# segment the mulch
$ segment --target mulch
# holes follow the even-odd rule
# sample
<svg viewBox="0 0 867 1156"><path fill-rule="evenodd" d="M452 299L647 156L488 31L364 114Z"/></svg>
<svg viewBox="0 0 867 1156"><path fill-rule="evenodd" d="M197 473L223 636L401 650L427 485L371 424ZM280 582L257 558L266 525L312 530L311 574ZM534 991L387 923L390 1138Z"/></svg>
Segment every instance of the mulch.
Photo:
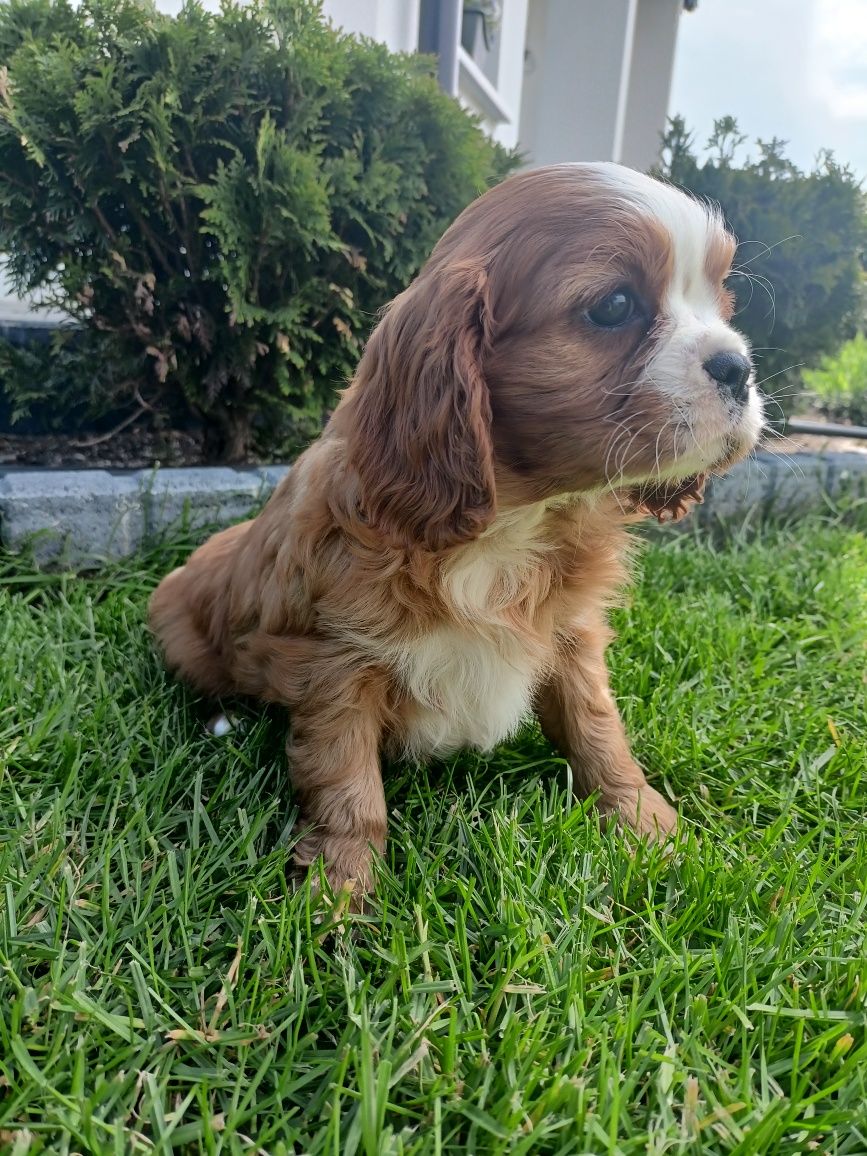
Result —
<svg viewBox="0 0 867 1156"><path fill-rule="evenodd" d="M199 432L168 429L156 430L141 426L121 431L106 439L98 435L66 434L17 435L0 432L0 467L82 469L87 468L140 469L156 465L176 467L206 464L203 435Z"/></svg>

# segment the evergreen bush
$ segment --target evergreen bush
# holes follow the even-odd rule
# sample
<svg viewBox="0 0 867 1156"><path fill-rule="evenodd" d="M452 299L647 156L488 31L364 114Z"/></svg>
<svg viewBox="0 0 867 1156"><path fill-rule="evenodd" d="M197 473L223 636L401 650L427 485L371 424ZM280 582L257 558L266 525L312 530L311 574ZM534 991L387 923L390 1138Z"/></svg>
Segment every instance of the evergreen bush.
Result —
<svg viewBox="0 0 867 1156"><path fill-rule="evenodd" d="M150 410L168 420L198 419L206 425L211 456L240 461L252 448L279 452L314 432L353 368L377 311L411 279L444 229L466 204L512 167L515 158L489 141L474 120L436 86L428 59L392 54L383 45L346 36L326 23L315 0L226 0L216 14L192 0L173 18L138 0L13 0L0 6L0 245L18 292L38 291L81 321L86 333L67 350L78 404L87 397L91 412ZM38 399L39 385L7 371L4 376L13 409ZM82 349L104 371L82 381Z"/></svg>

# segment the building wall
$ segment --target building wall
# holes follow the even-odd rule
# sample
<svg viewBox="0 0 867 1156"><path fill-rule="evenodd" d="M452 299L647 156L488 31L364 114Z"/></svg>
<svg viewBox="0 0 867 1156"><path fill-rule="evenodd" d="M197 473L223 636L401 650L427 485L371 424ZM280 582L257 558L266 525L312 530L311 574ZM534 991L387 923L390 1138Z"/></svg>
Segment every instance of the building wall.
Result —
<svg viewBox="0 0 867 1156"><path fill-rule="evenodd" d="M519 140L522 93L525 74L526 29L527 25L529 0L504 0L502 19L498 34L495 54L489 67L481 70L463 49L459 49L458 96L464 106L480 117L487 132L506 147L514 149Z"/></svg>
<svg viewBox="0 0 867 1156"><path fill-rule="evenodd" d="M656 159L659 137L665 125L682 0L503 0L503 15L496 58L491 67L480 70L461 48L458 65L458 99L479 117L488 133L508 147L519 147L531 165L577 160L614 160L646 170ZM347 31L375 37L396 51L414 51L417 46L421 0L324 0L324 14ZM176 9L181 0L158 0L159 7Z"/></svg>
<svg viewBox="0 0 867 1156"><path fill-rule="evenodd" d="M458 53L457 96L463 105L478 116L489 134L508 147L514 147L518 141L528 0L504 0L496 53L487 68L480 68L461 48ZM415 51L418 43L420 0L325 0L323 10L326 16L346 31L379 39L395 51ZM459 27L460 2L454 6Z"/></svg>
<svg viewBox="0 0 867 1156"><path fill-rule="evenodd" d="M527 29L527 61L520 120L519 146L526 154L529 162L536 165L586 159L614 159L614 146L624 62L625 42L632 0L532 0Z"/></svg>
<svg viewBox="0 0 867 1156"><path fill-rule="evenodd" d="M581 160L613 160L644 170L656 160L660 133L664 130L682 0L531 0L527 28L527 57L520 117L519 146L534 165Z"/></svg>
<svg viewBox="0 0 867 1156"><path fill-rule="evenodd" d="M639 0L637 10L620 160L625 164L644 171L656 161L660 133L664 131L669 103L678 30L683 0Z"/></svg>
<svg viewBox="0 0 867 1156"><path fill-rule="evenodd" d="M420 0L325 0L323 7L324 14L338 26L349 32L368 36L383 42L393 51L411 52L417 49Z"/></svg>

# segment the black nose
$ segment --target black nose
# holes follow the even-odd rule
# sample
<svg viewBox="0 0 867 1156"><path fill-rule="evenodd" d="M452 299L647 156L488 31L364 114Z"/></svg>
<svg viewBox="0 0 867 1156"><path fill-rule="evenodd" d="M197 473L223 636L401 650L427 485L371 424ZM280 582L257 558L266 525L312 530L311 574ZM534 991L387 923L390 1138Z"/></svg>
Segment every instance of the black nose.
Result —
<svg viewBox="0 0 867 1156"><path fill-rule="evenodd" d="M704 362L703 368L716 383L736 400L742 402L746 400L752 367L750 360L742 354L731 352L719 352Z"/></svg>

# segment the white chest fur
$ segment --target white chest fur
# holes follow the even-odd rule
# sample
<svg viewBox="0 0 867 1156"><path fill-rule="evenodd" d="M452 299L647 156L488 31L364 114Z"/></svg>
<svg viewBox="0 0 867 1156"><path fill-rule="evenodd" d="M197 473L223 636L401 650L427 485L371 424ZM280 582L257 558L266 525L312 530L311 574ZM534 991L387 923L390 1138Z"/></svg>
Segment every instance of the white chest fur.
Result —
<svg viewBox="0 0 867 1156"><path fill-rule="evenodd" d="M505 631L500 637L487 637L445 628L428 634L403 654L401 676L405 689L413 700L405 740L407 750L418 756L448 753L466 745L487 751L514 733L531 711L533 693L541 672L538 662L522 651L519 643Z"/></svg>
<svg viewBox="0 0 867 1156"><path fill-rule="evenodd" d="M536 508L501 517L482 538L458 551L443 571L442 586L453 620L405 644L394 657L398 675L411 702L404 739L407 750L418 756L448 753L466 745L488 750L514 733L531 712L533 695L550 658L531 631L516 628L507 612L539 571L545 549L538 534L544 510Z"/></svg>

